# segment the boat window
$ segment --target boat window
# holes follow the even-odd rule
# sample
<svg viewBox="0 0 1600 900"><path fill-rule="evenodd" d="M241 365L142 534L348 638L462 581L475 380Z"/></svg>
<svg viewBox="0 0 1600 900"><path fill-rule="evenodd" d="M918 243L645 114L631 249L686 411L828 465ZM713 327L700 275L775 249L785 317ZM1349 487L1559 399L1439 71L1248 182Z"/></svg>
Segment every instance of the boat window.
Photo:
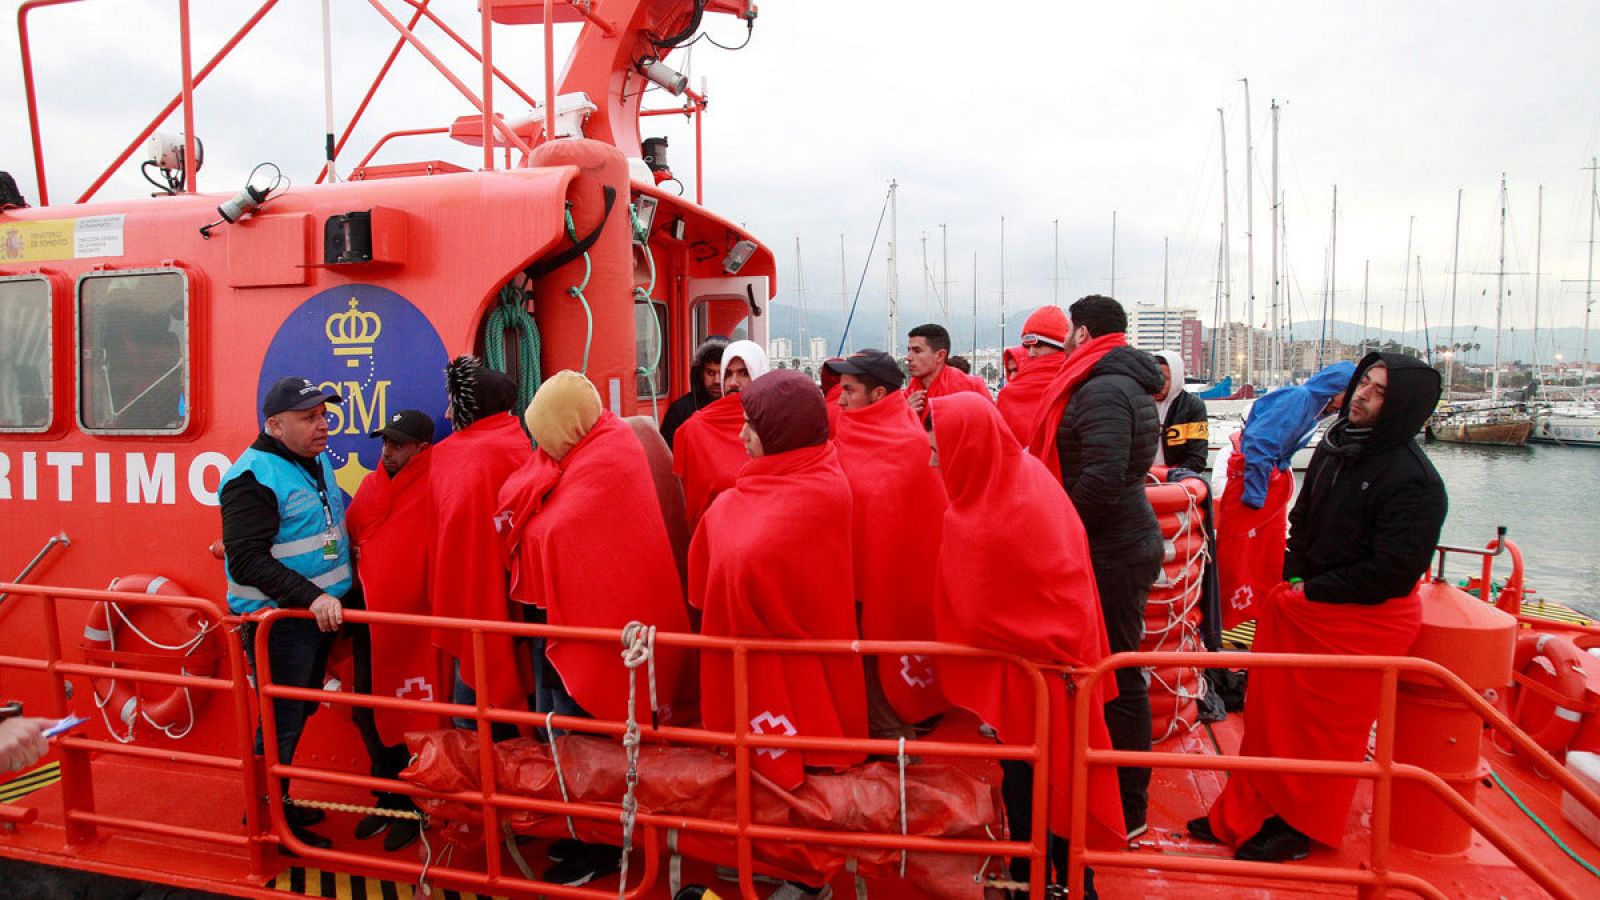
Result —
<svg viewBox="0 0 1600 900"><path fill-rule="evenodd" d="M84 430L94 433L130 433L157 434L182 432L188 421L190 387L188 325L189 310L187 278L173 269L136 272L97 273L81 277L78 287L79 417Z"/></svg>
<svg viewBox="0 0 1600 900"><path fill-rule="evenodd" d="M49 282L41 276L0 279L0 432L43 432L50 428L52 416L51 349L51 299Z"/></svg>
<svg viewBox="0 0 1600 900"><path fill-rule="evenodd" d="M647 303L636 302L634 306L636 355L636 366L639 373L637 380L637 396L642 399L667 396L669 365L668 312L666 303L651 301Z"/></svg>
<svg viewBox="0 0 1600 900"><path fill-rule="evenodd" d="M721 335L733 340L747 339L749 332L749 307L745 297L737 296L719 296L702 297L694 306L693 314L694 346L698 347L707 338L713 335Z"/></svg>

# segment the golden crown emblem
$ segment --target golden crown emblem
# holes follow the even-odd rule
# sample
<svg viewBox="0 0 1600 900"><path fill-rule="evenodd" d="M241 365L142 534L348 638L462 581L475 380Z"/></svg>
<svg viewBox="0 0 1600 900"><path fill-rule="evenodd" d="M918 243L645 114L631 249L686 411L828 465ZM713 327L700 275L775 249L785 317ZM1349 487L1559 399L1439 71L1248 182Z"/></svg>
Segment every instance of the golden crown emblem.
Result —
<svg viewBox="0 0 1600 900"><path fill-rule="evenodd" d="M370 356L373 351L373 346L381 333L382 321L376 313L360 311L358 298L350 298L349 311L330 315L325 324L325 333L336 357L349 357L346 361L347 367L356 368L359 364L358 356Z"/></svg>

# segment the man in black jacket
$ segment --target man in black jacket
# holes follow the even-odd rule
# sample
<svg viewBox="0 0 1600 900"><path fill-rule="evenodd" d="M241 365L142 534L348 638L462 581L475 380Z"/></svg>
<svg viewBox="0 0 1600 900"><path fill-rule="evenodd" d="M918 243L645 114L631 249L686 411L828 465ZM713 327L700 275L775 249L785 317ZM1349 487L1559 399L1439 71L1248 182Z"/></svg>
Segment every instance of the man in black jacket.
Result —
<svg viewBox="0 0 1600 900"><path fill-rule="evenodd" d="M1185 389L1185 372L1181 353L1164 350L1154 354L1164 379L1164 386L1154 394L1162 429L1160 446L1154 464L1200 472L1205 469L1208 457L1209 423L1205 400Z"/></svg>
<svg viewBox="0 0 1600 900"><path fill-rule="evenodd" d="M730 342L728 338L718 335L707 338L697 349L694 356L690 376L690 391L670 404L660 423L660 433L670 449L677 429L700 409L721 397L721 360L722 352Z"/></svg>
<svg viewBox="0 0 1600 900"><path fill-rule="evenodd" d="M1440 373L1411 356L1373 352L1361 361L1350 383L1348 403L1315 452L1290 520L1284 578L1260 609L1254 648L1258 652L1396 656L1407 652L1421 626L1421 605L1414 588L1427 570L1447 512L1443 482L1414 439L1433 410L1441 391ZM1337 761L1361 761L1379 705L1379 673L1309 669L1263 669L1252 672L1246 698L1244 752L1254 755ZM1188 823L1191 837L1237 845L1236 858L1255 861L1282 861L1306 857L1313 841L1337 847L1344 837L1357 781L1236 770L1208 815Z"/></svg>
<svg viewBox="0 0 1600 900"><path fill-rule="evenodd" d="M1087 533L1110 649L1115 652L1137 651L1143 637L1144 610L1150 587L1158 576L1163 557L1163 545L1157 521L1146 495L1144 481L1158 448L1159 424L1153 394L1164 382L1153 357L1122 342L1103 354L1070 397L1057 427L1056 446L1063 483ZM1115 672L1119 696L1105 707L1113 747L1120 750L1147 751L1151 748L1151 714L1145 672L1133 667ZM1069 354L1103 336L1126 333L1127 319L1123 308L1112 298L1094 295L1082 298L1069 308L1071 326L1066 349ZM1145 831L1150 769L1124 768L1118 770L1125 818L1130 837Z"/></svg>

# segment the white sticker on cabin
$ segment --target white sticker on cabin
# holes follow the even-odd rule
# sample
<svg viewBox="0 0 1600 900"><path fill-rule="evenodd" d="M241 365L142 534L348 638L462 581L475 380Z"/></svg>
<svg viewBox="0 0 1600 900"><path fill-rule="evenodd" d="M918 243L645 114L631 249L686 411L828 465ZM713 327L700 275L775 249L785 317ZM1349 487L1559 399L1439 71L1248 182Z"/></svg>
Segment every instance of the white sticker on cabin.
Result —
<svg viewBox="0 0 1600 900"><path fill-rule="evenodd" d="M123 256L124 250L124 215L119 214L78 218L75 222L74 235L74 254L76 258L111 257Z"/></svg>

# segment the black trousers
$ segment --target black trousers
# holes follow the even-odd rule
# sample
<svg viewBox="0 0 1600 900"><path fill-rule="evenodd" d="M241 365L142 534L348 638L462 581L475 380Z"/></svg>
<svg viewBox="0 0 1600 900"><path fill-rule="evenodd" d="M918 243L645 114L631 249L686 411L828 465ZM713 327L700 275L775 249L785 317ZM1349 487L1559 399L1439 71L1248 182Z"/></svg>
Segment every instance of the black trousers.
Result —
<svg viewBox="0 0 1600 900"><path fill-rule="evenodd" d="M1149 591L1159 574L1163 556L1163 543L1157 534L1142 546L1117 554L1091 554L1110 648L1113 653L1137 651L1144 636L1144 617ZM1140 668L1123 668L1115 672L1118 697L1104 708L1112 746L1117 750L1149 752L1152 745L1151 713L1146 675ZM1130 832L1146 823L1150 768L1118 768L1118 776L1125 821Z"/></svg>

